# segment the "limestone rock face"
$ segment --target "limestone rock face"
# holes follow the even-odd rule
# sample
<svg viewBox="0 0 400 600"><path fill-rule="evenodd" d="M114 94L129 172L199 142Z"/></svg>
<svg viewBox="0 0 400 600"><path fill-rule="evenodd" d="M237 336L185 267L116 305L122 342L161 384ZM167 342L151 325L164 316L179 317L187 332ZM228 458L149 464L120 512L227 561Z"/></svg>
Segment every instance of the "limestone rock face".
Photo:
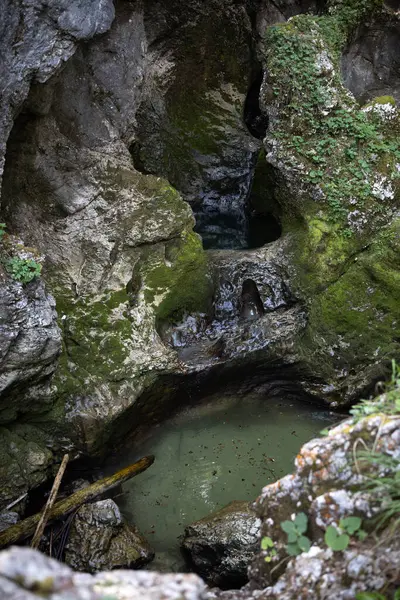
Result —
<svg viewBox="0 0 400 600"><path fill-rule="evenodd" d="M210 585L224 588L239 587L247 581L247 568L249 563L253 558L259 547L259 535L261 522L257 517L248 503L235 501L218 511L186 527L182 547L188 555L195 571Z"/></svg>
<svg viewBox="0 0 400 600"><path fill-rule="evenodd" d="M206 588L204 583L197 575L187 574L163 575L151 572L127 570L116 570L93 575L76 573L66 566L31 549L15 547L0 553L0 593L3 600L11 600L17 597L22 600L36 600L44 595L51 600L98 600L108 598L119 600L206 600Z"/></svg>
<svg viewBox="0 0 400 600"><path fill-rule="evenodd" d="M345 84L360 102L364 103L374 98L388 95L393 97L400 103L400 79L398 63L398 49L400 41L400 31L397 17L389 13L361 24L351 38L342 57L341 65ZM390 7L390 2L386 3Z"/></svg>
<svg viewBox="0 0 400 600"><path fill-rule="evenodd" d="M37 278L26 284L12 279L5 269L0 265L0 468L0 509L7 505L10 501L27 492L30 488L43 482L49 474L53 455L47 446L51 433L28 423L17 423L18 417L28 421L33 418L40 420L43 414L51 408L51 400L49 392L51 378L57 366L57 361L61 351L61 332L58 326L54 298L47 292L43 281ZM25 248L20 240L8 236L7 244L17 256L31 256L30 252ZM4 258L4 241L0 254Z"/></svg>
<svg viewBox="0 0 400 600"><path fill-rule="evenodd" d="M118 508L114 501L107 499L88 504L80 508L73 520L65 550L65 562L75 570L93 573L106 569L123 568L138 568L151 561L154 555L147 542L140 534L135 527L125 524Z"/></svg>
<svg viewBox="0 0 400 600"><path fill-rule="evenodd" d="M50 3L38 2L17 3L10 0L2 0L0 14L0 83L2 91L0 110L0 177L3 170L6 144L14 119L20 110L29 90L31 83L46 81L75 51L78 40L87 40L97 34L104 33L110 26L114 16L113 0L88 0L83 3L78 0L69 1L59 0Z"/></svg>
<svg viewBox="0 0 400 600"><path fill-rule="evenodd" d="M26 232L26 239L47 256L42 273L54 293L64 336L65 347L54 388L58 404L57 421L80 449L87 452L100 451L112 432L113 425L157 379L157 374L181 372L177 356L158 338L158 323L191 311L208 311L211 299L212 282L200 239L193 232L194 219L189 207L165 179L135 171L129 149L135 135L136 113L140 104L144 77L148 63L148 32L144 25L142 12L132 4L119 3L115 21L109 35L101 37L95 44L81 47L67 64L62 73L43 85L35 86L14 129L9 143L3 190L5 220L12 229Z"/></svg>
<svg viewBox="0 0 400 600"><path fill-rule="evenodd" d="M61 332L58 326L54 299L46 290L43 281L37 278L27 285L14 280L0 267L0 423L4 424L14 421L18 415L35 410L28 402L27 381L31 387L35 386L37 395L45 395L46 386L57 365L57 359L61 351ZM36 406L37 411L44 410L44 407Z"/></svg>

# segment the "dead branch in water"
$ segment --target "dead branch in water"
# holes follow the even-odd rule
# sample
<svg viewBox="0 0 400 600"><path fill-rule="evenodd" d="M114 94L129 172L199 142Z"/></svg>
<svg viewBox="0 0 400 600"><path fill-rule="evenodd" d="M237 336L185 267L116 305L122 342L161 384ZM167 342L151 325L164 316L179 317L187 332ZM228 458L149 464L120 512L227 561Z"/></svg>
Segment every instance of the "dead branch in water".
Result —
<svg viewBox="0 0 400 600"><path fill-rule="evenodd" d="M122 483L144 471L154 463L154 456L147 456L113 475L100 480L74 493L70 496L56 503L51 509L48 516L48 521L63 517L86 502L89 502L101 494L107 492ZM33 534L41 518L42 513L38 513L12 526L0 533L0 547L12 544L22 540Z"/></svg>

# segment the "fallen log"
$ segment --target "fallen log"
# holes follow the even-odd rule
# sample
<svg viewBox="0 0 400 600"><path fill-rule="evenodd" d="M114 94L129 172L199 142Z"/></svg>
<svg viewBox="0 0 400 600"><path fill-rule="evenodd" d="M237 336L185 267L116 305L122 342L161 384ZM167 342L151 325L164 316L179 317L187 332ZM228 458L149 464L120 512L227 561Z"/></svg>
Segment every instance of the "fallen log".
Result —
<svg viewBox="0 0 400 600"><path fill-rule="evenodd" d="M122 483L144 471L154 463L154 456L147 456L111 476L102 479L74 493L68 497L54 504L48 516L48 522L63 517L86 502L89 502L101 494L107 492ZM33 534L37 525L42 517L42 511L12 526L0 533L0 547L12 544L22 540Z"/></svg>

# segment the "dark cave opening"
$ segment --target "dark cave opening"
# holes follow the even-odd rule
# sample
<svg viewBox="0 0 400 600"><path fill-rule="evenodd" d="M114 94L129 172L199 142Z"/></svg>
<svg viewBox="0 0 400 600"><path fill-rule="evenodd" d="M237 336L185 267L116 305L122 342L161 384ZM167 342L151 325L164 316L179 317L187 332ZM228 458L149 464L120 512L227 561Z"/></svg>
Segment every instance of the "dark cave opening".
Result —
<svg viewBox="0 0 400 600"><path fill-rule="evenodd" d="M261 110L259 99L261 86L263 79L263 71L260 70L250 86L246 98L244 108L244 121L250 133L256 138L261 140L265 137L268 126L268 116L264 113Z"/></svg>
<svg viewBox="0 0 400 600"><path fill-rule="evenodd" d="M262 213L252 211L247 217L243 226L245 230L244 237L239 235L238 223L235 216L220 213L196 215L196 223L195 230L202 238L204 249L253 249L261 247L268 243L275 241L281 236L281 225L275 216L271 213L266 212Z"/></svg>
<svg viewBox="0 0 400 600"><path fill-rule="evenodd" d="M201 235L204 249L253 249L261 247L280 238L282 234L282 229L280 220L281 214L281 208L275 196L276 176L273 169L266 161L265 151L261 149L257 156L246 200L241 210L232 211L228 209L222 210L216 202L210 207L200 206L198 210L194 209L196 221L195 231Z"/></svg>

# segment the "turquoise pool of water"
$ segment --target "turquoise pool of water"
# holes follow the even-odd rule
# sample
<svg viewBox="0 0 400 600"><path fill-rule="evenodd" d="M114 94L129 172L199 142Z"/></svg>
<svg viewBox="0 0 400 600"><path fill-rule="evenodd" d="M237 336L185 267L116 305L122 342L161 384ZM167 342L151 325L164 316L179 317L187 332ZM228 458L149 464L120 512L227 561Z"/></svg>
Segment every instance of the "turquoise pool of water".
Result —
<svg viewBox="0 0 400 600"><path fill-rule="evenodd" d="M126 519L136 524L157 552L153 568L171 570L183 568L178 539L183 533L185 526L224 506L233 500L254 500L264 486L292 471L294 458L303 443L317 436L322 429L338 420L338 415L301 401L270 398L254 393L243 397L220 394L213 395L206 403L185 410L154 428L139 448L127 445L108 464L107 471L111 472L128 465L144 455L155 454L155 462L148 470L123 485L123 494L116 498Z"/></svg>

